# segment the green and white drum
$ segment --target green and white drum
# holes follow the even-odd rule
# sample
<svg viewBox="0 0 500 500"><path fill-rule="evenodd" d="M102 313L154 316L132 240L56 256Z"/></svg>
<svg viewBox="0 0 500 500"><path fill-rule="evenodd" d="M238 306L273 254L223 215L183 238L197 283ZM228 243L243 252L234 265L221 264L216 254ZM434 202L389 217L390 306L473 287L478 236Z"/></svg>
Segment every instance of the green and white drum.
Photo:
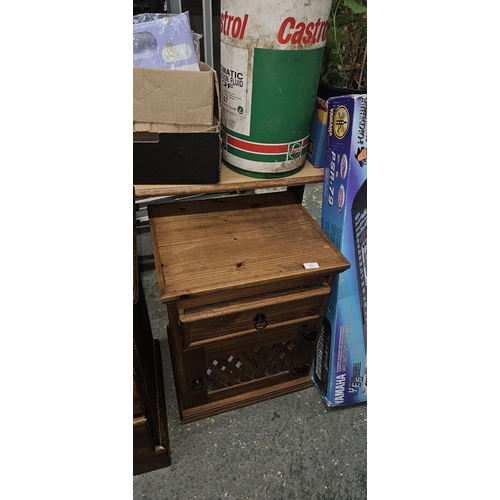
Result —
<svg viewBox="0 0 500 500"><path fill-rule="evenodd" d="M243 174L255 177L267 178L288 176L300 170L304 165L320 75L322 61L327 34L331 0L276 0L272 2L261 0L246 2L235 0L221 0L221 89L223 160L228 167Z"/></svg>

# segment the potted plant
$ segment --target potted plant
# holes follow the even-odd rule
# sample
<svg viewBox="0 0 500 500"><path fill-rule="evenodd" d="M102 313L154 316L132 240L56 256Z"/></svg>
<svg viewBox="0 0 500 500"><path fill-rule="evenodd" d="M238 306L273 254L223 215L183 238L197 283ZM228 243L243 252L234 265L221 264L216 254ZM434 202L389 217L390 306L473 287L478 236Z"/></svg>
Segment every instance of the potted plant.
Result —
<svg viewBox="0 0 500 500"><path fill-rule="evenodd" d="M320 82L329 86L344 89L351 89L358 92L367 90L367 0L333 0L329 23L329 28L321 72Z"/></svg>

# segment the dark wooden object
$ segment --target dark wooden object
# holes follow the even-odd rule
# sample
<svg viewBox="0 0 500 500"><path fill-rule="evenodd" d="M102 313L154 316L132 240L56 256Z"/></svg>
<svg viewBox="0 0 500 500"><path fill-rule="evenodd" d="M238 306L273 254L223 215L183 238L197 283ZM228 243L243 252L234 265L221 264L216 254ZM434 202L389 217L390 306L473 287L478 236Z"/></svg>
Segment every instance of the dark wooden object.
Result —
<svg viewBox="0 0 500 500"><path fill-rule="evenodd" d="M161 355L159 341L152 337L147 309L142 289L142 285L139 280L139 300L134 306L133 400L133 474L137 475L171 465L163 375Z"/></svg>
<svg viewBox="0 0 500 500"><path fill-rule="evenodd" d="M136 234L134 229L134 247L133 326L133 474L137 475L171 465L162 364L160 348L158 340L153 338L149 318L148 311L137 262Z"/></svg>
<svg viewBox="0 0 500 500"><path fill-rule="evenodd" d="M335 275L349 267L349 263L298 201L290 192L273 193L148 206L154 255L161 301L167 305L169 318L168 335L181 422L189 422L309 387L313 385L310 374L318 333L327 304ZM319 267L308 269L306 263L316 263Z"/></svg>

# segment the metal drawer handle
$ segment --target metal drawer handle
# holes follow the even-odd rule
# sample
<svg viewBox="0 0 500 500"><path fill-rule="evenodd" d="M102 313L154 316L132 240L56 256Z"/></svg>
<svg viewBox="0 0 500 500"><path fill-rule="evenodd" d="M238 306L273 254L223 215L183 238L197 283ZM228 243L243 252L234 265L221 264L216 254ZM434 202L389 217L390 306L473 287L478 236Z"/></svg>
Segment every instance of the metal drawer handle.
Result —
<svg viewBox="0 0 500 500"><path fill-rule="evenodd" d="M254 317L254 321L255 323L254 327L258 330L262 330L268 325L268 321L266 319L266 315L262 313L260 313Z"/></svg>
<svg viewBox="0 0 500 500"><path fill-rule="evenodd" d="M303 375L308 373L309 369L309 365L308 364L304 364L306 365L299 366L295 368L294 373L295 374L299 374Z"/></svg>
<svg viewBox="0 0 500 500"><path fill-rule="evenodd" d="M302 342L309 341L315 341L317 336L317 331L314 330L304 333L303 334Z"/></svg>
<svg viewBox="0 0 500 500"><path fill-rule="evenodd" d="M197 378L192 381L192 389L196 391L202 390L204 387L203 381L201 378Z"/></svg>

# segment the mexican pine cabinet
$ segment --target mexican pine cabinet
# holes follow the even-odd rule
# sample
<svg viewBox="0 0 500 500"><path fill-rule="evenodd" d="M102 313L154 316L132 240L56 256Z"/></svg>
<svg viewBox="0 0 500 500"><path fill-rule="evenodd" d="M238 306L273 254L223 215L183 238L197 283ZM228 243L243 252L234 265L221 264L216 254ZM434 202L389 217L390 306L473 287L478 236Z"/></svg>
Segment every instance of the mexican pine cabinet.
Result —
<svg viewBox="0 0 500 500"><path fill-rule="evenodd" d="M193 201L183 201L149 206L149 217L160 297L168 312L168 336L181 421L185 423L309 387L313 384L310 373L315 351L317 336L328 301L335 276L348 268L350 264L291 193L281 192Z"/></svg>

